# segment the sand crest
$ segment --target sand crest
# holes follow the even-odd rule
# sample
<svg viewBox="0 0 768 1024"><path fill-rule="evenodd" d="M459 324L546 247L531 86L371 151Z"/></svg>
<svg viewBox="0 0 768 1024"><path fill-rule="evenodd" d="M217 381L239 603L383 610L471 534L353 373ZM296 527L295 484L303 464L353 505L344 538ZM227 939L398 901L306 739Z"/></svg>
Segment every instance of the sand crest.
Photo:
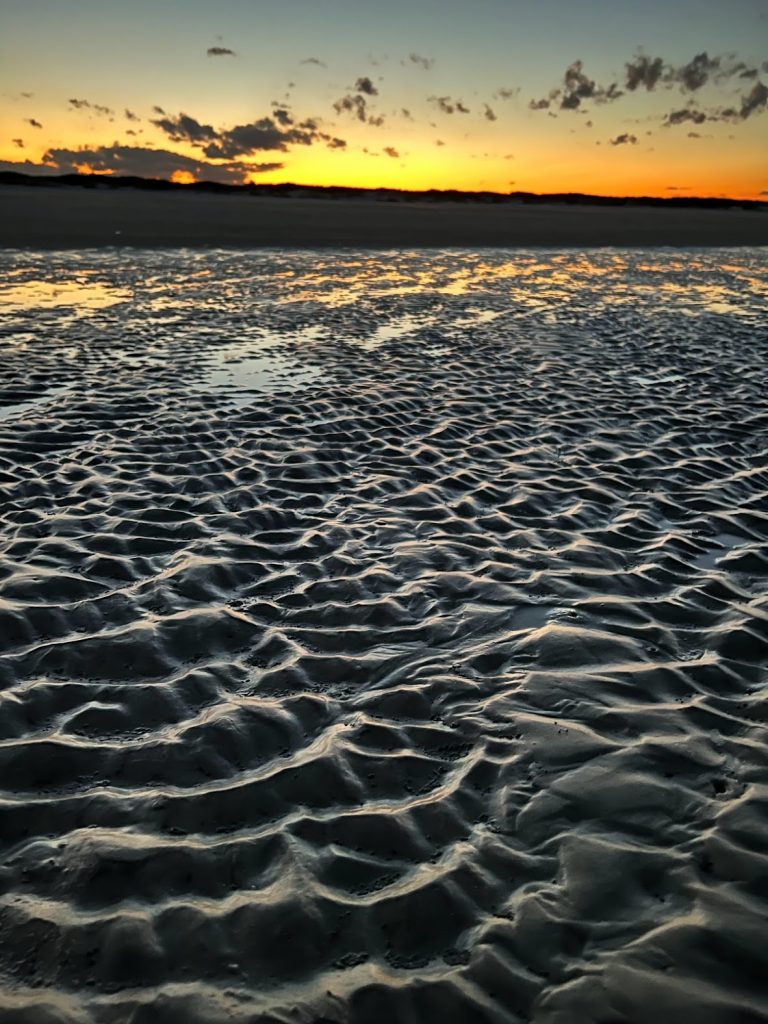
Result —
<svg viewBox="0 0 768 1024"><path fill-rule="evenodd" d="M3 253L0 393L0 812L2 816L0 1019L15 1024L220 1023L325 1024L752 1022L767 1020L765 671L768 658L768 412L765 389L766 252L197 252Z"/></svg>

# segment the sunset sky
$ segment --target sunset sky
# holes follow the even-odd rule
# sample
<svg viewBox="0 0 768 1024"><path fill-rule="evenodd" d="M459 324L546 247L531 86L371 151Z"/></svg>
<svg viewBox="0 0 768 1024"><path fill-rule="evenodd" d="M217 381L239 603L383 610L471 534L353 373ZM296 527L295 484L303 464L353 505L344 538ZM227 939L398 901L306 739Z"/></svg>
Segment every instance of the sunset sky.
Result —
<svg viewBox="0 0 768 1024"><path fill-rule="evenodd" d="M155 177L389 187L591 192L613 194L768 196L768 0L580 0L253 0L0 0L0 169L44 173L91 169Z"/></svg>

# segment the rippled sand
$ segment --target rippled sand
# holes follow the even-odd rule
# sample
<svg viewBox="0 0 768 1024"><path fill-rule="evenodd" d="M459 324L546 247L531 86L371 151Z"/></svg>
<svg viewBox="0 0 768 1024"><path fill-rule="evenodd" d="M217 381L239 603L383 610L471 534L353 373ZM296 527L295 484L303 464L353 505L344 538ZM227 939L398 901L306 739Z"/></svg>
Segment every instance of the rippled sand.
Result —
<svg viewBox="0 0 768 1024"><path fill-rule="evenodd" d="M401 1024L540 1022L547 1024L748 1024L768 1020L766 664L768 660L767 251L200 253L161 252L4 253L0 258L0 699L0 1019L5 1024L224 1024Z"/></svg>

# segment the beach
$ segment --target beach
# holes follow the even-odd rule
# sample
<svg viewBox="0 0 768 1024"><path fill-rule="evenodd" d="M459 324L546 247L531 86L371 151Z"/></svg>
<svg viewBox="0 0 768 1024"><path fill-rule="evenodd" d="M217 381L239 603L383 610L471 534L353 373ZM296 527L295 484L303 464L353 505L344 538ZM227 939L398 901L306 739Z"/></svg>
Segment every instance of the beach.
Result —
<svg viewBox="0 0 768 1024"><path fill-rule="evenodd" d="M147 248L189 246L221 247L286 246L293 247L524 246L567 247L601 246L730 246L768 245L768 215L765 210L664 208L636 205L598 206L579 204L547 204L455 202L385 202L366 199L274 198L264 196L150 192L132 189L48 188L38 187L0 186L0 246L52 249L121 245Z"/></svg>
<svg viewBox="0 0 768 1024"><path fill-rule="evenodd" d="M0 1020L14 1024L519 1024L757 1024L768 1019L765 671L768 660L768 431L765 248L680 248L764 240L762 213L621 209L449 209L361 203L47 191L0 189L0 243L24 248L0 251L0 848ZM428 238L477 246L514 240L553 248L384 249ZM588 222L592 239L619 246L645 239L648 249L575 249ZM365 235L369 249L308 249L352 245Z"/></svg>

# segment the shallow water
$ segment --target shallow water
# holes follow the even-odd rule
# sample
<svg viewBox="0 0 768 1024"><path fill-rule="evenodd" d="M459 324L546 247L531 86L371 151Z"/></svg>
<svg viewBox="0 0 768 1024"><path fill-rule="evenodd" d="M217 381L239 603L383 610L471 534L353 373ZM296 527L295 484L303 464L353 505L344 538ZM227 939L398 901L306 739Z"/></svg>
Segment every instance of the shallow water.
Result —
<svg viewBox="0 0 768 1024"><path fill-rule="evenodd" d="M768 250L199 252L0 253L0 835L0 1018L28 1022L513 1022L750 1022L767 1020L765 935L768 865L766 710L768 647Z"/></svg>

